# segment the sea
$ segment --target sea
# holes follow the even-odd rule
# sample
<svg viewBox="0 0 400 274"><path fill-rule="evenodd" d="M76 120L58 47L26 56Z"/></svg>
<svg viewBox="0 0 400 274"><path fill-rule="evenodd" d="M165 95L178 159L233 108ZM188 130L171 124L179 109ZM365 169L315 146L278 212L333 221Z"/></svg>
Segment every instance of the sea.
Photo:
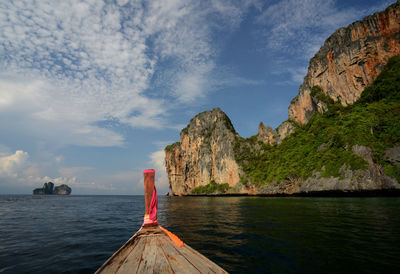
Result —
<svg viewBox="0 0 400 274"><path fill-rule="evenodd" d="M400 197L327 198L305 197L171 197L159 196L158 222L174 233L186 243L232 273L400 273ZM81 196L77 195L61 196L0 195L0 273L93 273L141 227L144 210L144 196Z"/></svg>

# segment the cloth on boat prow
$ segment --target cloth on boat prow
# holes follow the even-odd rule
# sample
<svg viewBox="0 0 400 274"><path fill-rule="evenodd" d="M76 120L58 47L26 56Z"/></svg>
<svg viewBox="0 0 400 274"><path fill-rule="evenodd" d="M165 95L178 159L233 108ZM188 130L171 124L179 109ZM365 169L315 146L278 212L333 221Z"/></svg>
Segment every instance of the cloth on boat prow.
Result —
<svg viewBox="0 0 400 274"><path fill-rule="evenodd" d="M156 188L154 184L154 180L155 172L153 169L148 169L143 171L144 176L145 198L145 210L144 221L142 225L142 227L147 226L153 226L158 225L157 218L157 206L158 208L157 193Z"/></svg>
<svg viewBox="0 0 400 274"><path fill-rule="evenodd" d="M156 187L154 185L153 193L150 205L148 217L147 219L145 215L144 221L142 226L158 224L159 226L168 236L178 247L182 247L184 244L182 240L177 236L160 225L158 223L157 218L157 214L158 204Z"/></svg>
<svg viewBox="0 0 400 274"><path fill-rule="evenodd" d="M150 205L149 213L149 217L152 221L157 223L157 210L158 206L157 195L156 187L154 186L153 194L152 197Z"/></svg>
<svg viewBox="0 0 400 274"><path fill-rule="evenodd" d="M158 207L157 192L154 183L155 171L151 169L143 171L145 184L145 212L144 221L141 228L95 272L104 274L159 273L227 273L226 271L203 255L182 242L177 236L159 225L157 219L157 211Z"/></svg>
<svg viewBox="0 0 400 274"><path fill-rule="evenodd" d="M142 225L143 226L154 225L158 225L157 216L157 212L158 204L156 187L154 186L151 202L150 203L149 214L144 216L144 221Z"/></svg>

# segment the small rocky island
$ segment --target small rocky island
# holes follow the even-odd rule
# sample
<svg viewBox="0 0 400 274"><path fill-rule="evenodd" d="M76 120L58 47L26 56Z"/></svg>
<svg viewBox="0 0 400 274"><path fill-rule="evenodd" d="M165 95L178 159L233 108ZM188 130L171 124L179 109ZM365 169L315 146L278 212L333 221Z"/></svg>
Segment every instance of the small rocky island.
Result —
<svg viewBox="0 0 400 274"><path fill-rule="evenodd" d="M70 194L72 190L68 185L64 184L54 187L54 184L51 182L47 182L49 183L45 183L42 188L37 188L33 190L33 195L70 195Z"/></svg>

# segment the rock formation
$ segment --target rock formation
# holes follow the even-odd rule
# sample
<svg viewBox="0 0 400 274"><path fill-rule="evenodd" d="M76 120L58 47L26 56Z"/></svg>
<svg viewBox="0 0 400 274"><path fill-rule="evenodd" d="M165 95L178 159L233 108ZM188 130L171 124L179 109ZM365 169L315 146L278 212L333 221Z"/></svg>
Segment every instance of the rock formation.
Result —
<svg viewBox="0 0 400 274"><path fill-rule="evenodd" d="M372 83L382 70L389 58L400 53L400 1L388 7L385 11L376 13L349 25L348 27L339 29L327 39L322 47L310 61L308 72L299 90L299 94L293 99L289 108L289 119L304 125L316 111L323 111L323 109L310 95L312 86L317 86L321 87L324 93L335 101L339 101L343 105L353 104L360 96L365 87Z"/></svg>
<svg viewBox="0 0 400 274"><path fill-rule="evenodd" d="M192 119L189 124L181 133L179 142L166 147L166 166L172 195L189 195L194 188L208 184L213 180L219 184L228 183L233 193L266 194L288 194L324 191L354 191L392 189L400 190L400 185L394 177L386 176L384 170L380 164L374 162L369 147L357 145L345 148L364 159L368 165L367 169L352 170L345 164L340 169L340 177L323 178L320 171L314 171L311 177L302 180L296 175L287 177L284 181L268 184L259 188L251 183L239 181L245 170L235 159L235 144L241 143L238 152L249 151L258 153L265 147L262 143L269 145L278 145L296 129L296 124L306 124L314 113L326 111L333 102L339 102L345 106L353 103L360 98L362 91L374 81L390 58L400 53L400 0L383 11L376 13L337 31L329 37L315 56L311 59L307 74L297 96L291 102L289 109L289 119L275 129L260 123L257 135L245 140L237 134L228 117L219 108L201 113ZM385 160L395 166L400 162L400 151L398 143L385 152ZM326 143L317 148L321 150L326 149ZM244 166L253 159L244 159Z"/></svg>
<svg viewBox="0 0 400 274"><path fill-rule="evenodd" d="M33 190L33 194L38 195L46 195L53 194L54 184L51 182L47 182L49 183L45 183L42 188L38 188Z"/></svg>
<svg viewBox="0 0 400 274"><path fill-rule="evenodd" d="M321 48L310 61L308 72L303 83L300 87L298 95L292 100L288 110L288 119L274 130L268 130L260 133L259 129L260 140L270 144L279 143L295 129L291 121L304 125L314 113L326 111L327 107L325 103L310 95L312 87L319 86L324 94L346 106L355 102L360 96L365 87L372 83L382 70L389 58L400 53L400 0L383 11L373 14L344 28L339 29L327 39Z"/></svg>
<svg viewBox="0 0 400 274"><path fill-rule="evenodd" d="M399 165L400 163L400 145L397 145L391 148L386 150L385 153L384 159L394 165Z"/></svg>
<svg viewBox="0 0 400 274"><path fill-rule="evenodd" d="M381 165L377 164L373 161L372 152L369 147L358 145L352 147L353 153L362 157L368 164L368 168L365 170L351 170L348 166L344 165L340 168L341 177L332 177L326 178L321 176L321 172L314 171L313 175L305 180L288 180L283 183L269 184L258 190L258 194L281 195L300 194L328 192L335 193L355 193L370 192L384 190L389 191L400 190L400 184L394 177L386 175ZM400 151L398 148L388 149L386 153L392 152L392 156L398 159L400 158Z"/></svg>
<svg viewBox="0 0 400 274"><path fill-rule="evenodd" d="M49 183L45 183L42 188L37 188L33 190L33 194L36 195L69 195L71 192L71 188L68 186L64 184L63 184L54 188L54 184L51 182L47 182Z"/></svg>
<svg viewBox="0 0 400 274"><path fill-rule="evenodd" d="M292 121L286 120L288 121L285 121L281 124L274 130L269 126L264 126L263 122L260 122L259 127L258 134L256 135L257 139L257 140L269 145L280 144L284 138L285 138L295 130L295 126L294 126Z"/></svg>
<svg viewBox="0 0 400 274"><path fill-rule="evenodd" d="M72 190L71 189L68 185L64 184L61 185L54 188L53 194L58 195L68 195L70 194Z"/></svg>
<svg viewBox="0 0 400 274"><path fill-rule="evenodd" d="M231 188L230 193L279 195L302 194L318 192L355 192L387 190L400 190L400 184L394 177L386 175L382 166L374 162L371 149L366 146L356 145L351 148L352 152L365 160L368 166L365 170L353 170L345 164L340 169L340 177L323 177L321 171L314 171L311 177L304 180L296 177L287 179L283 182L268 184L260 188L253 185L239 183L239 179L243 172L240 166L235 159L235 145L238 140L245 140L237 134L226 114L216 107L213 111L206 111L193 118L188 126L182 130L179 142L166 147L165 151L166 155L165 161L172 195L189 195L194 188L208 184L212 181L222 184L227 182ZM385 150L384 159L394 165L400 164L400 144ZM273 134L271 127L265 127L261 122L255 141L267 143ZM241 149L257 151L261 149L260 143L238 142L244 145ZM317 149L322 150L328 149L325 143Z"/></svg>
<svg viewBox="0 0 400 274"><path fill-rule="evenodd" d="M166 155L165 159L169 182L171 191L171 195L178 195L189 194L191 190L201 185L209 184L213 180L218 183L227 183L231 186L235 186L239 181L239 167L234 158L233 146L233 142L237 134L234 129L229 118L218 107L210 111L206 111L197 115L192 119L187 127L181 131L179 142L165 148Z"/></svg>
<svg viewBox="0 0 400 274"><path fill-rule="evenodd" d="M260 122L257 136L257 140L258 140L266 144L276 144L279 139L277 132L274 130L269 126L263 126L265 125L261 122Z"/></svg>

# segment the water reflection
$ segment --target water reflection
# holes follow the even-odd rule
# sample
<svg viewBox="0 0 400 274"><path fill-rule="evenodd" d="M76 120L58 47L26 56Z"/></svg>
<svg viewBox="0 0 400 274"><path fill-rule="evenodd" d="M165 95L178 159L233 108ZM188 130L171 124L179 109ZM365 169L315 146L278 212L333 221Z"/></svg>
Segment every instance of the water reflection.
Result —
<svg viewBox="0 0 400 274"><path fill-rule="evenodd" d="M335 272L369 270L367 271L398 270L397 258L400 253L399 245L395 244L400 242L400 198L277 198L255 197L172 197L165 199L165 224L186 242L231 272L262 272L266 273L283 272Z"/></svg>
<svg viewBox="0 0 400 274"><path fill-rule="evenodd" d="M200 252L209 257L219 257L218 263L222 265L240 263L241 259L235 259L241 256L235 247L240 246L245 238L245 226L241 207L241 199L238 197L227 197L222 199L215 197L173 197L166 200L166 221L165 226L182 238L187 243L196 249L203 250ZM229 257L225 254L228 249L230 253Z"/></svg>

